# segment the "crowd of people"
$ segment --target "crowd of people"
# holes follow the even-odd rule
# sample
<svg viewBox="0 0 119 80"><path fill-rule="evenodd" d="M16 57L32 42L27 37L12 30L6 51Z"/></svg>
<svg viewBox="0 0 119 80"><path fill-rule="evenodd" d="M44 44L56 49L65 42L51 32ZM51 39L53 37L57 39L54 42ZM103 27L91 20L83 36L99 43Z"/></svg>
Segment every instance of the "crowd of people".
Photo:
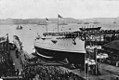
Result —
<svg viewBox="0 0 119 80"><path fill-rule="evenodd" d="M12 64L11 66L12 62L9 56L9 52L8 48L9 50L8 46L8 42L7 40L6 42L4 37L0 37L0 77L3 76L7 75L11 75L11 73L9 73L10 69L11 71L13 67Z"/></svg>
<svg viewBox="0 0 119 80"><path fill-rule="evenodd" d="M69 70L66 70L58 66L49 66L38 65L34 66L31 66L25 67L24 72L25 72L24 75L25 80L86 80L73 73L68 71Z"/></svg>

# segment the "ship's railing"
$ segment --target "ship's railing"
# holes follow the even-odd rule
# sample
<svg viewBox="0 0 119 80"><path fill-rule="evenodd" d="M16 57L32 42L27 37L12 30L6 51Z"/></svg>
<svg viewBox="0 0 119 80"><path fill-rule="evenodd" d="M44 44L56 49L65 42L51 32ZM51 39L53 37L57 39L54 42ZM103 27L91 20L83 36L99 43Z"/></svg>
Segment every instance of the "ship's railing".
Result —
<svg viewBox="0 0 119 80"><path fill-rule="evenodd" d="M70 34L74 35L81 34L87 34L91 35L100 34L119 34L119 30L95 30L91 31L82 31L68 32L55 32L43 33L43 35L49 36L47 35L57 36L61 36Z"/></svg>
<svg viewBox="0 0 119 80"><path fill-rule="evenodd" d="M92 30L92 31L75 31L75 32L54 32L54 33L50 32L49 33L43 33L44 36L61 36L60 38L63 37L63 38L76 38L76 37L79 37L82 38L83 40L88 40L89 41L89 40L93 40L96 39L97 41L99 40L99 41L101 40L101 41L104 40L102 38L104 38L104 36L106 36L106 35L113 35L113 36L117 36L118 37L119 36L119 30ZM94 38L92 39L91 36L94 36ZM98 36L98 37L97 37ZM102 36L103 36L103 37ZM100 39L100 40L99 39Z"/></svg>
<svg viewBox="0 0 119 80"><path fill-rule="evenodd" d="M51 36L49 35L54 36L62 36L73 33L71 32L51 32L47 33L43 33L44 36Z"/></svg>
<svg viewBox="0 0 119 80"><path fill-rule="evenodd" d="M94 30L96 31L81 31L81 33L86 34L93 35L95 35L100 34L98 35L102 34L100 35L111 34L119 34L119 30L98 30L100 31Z"/></svg>

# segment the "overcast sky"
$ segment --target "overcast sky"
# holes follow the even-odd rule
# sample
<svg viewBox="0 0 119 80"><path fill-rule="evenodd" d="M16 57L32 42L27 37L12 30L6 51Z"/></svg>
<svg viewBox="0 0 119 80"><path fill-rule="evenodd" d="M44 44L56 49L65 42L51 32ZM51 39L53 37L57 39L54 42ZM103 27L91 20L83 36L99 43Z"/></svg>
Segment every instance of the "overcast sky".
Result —
<svg viewBox="0 0 119 80"><path fill-rule="evenodd" d="M56 18L57 16L57 14L59 14L64 17L71 17L79 19L82 18L88 18L105 17L119 17L119 1L117 0L0 0L0 18L47 18Z"/></svg>

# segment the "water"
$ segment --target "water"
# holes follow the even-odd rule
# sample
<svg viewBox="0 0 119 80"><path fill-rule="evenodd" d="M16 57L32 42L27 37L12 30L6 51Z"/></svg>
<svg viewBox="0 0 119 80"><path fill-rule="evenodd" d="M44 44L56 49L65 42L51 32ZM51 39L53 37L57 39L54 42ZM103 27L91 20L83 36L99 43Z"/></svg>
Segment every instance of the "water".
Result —
<svg viewBox="0 0 119 80"><path fill-rule="evenodd" d="M40 25L34 24L30 25L32 24L28 24L24 25L20 25L23 26L23 30L16 30L16 27L19 25L0 25L0 36L6 35L8 32L10 41L11 43L13 40L13 35L15 35L19 36L20 39L23 45L23 49L29 53L29 54L33 52L34 45L33 45L35 37L38 35L36 34L43 34L41 33L46 32L46 26L44 25ZM75 24L70 24L68 25L62 26L61 24L60 28L60 32L61 30L64 31L68 31L68 30L70 27L72 32L73 31L77 30L75 31L80 30L78 29L82 27L82 23L81 25ZM119 27L118 27L119 25L100 25L102 28L103 29L119 29ZM53 32L57 31L57 25L55 24L50 24L49 23L48 28L49 33L51 31L55 31Z"/></svg>
<svg viewBox="0 0 119 80"><path fill-rule="evenodd" d="M23 47L23 49L29 53L31 53L33 50L33 44L34 40L37 35L37 33L41 33L45 30L43 28L45 27L41 26L40 25L40 29L38 25L36 28L36 25L21 25L23 26L23 30L16 30L17 25L0 25L0 36L3 36L7 34L8 32L10 41L11 43L13 40L13 35L15 35L19 36L20 39L22 43Z"/></svg>
<svg viewBox="0 0 119 80"><path fill-rule="evenodd" d="M34 40L38 33L39 34L43 34L41 33L46 32L46 25L42 25L32 24L23 25L22 24L20 25L24 27L23 28L22 30L16 30L16 27L19 25L0 25L0 36L3 36L7 34L8 32L10 41L11 43L13 40L13 35L15 35L19 36L20 39L22 43L23 47L23 49L29 53L29 54L33 52L34 47L33 42L34 44ZM49 32L53 31L53 32L57 31L57 25L55 24L49 24L48 26L48 30ZM62 31L65 31L63 30L67 31L69 27L65 26L60 26L60 31L62 27ZM75 29L77 28L72 27ZM77 27L76 25L75 27Z"/></svg>

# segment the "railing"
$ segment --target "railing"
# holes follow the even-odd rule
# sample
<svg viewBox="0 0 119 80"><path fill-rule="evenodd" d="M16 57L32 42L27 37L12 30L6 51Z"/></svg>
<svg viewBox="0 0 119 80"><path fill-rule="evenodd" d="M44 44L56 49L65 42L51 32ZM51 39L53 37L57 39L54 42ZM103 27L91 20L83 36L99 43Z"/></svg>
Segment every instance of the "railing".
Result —
<svg viewBox="0 0 119 80"><path fill-rule="evenodd" d="M75 36L79 35L77 36L84 35L100 35L113 34L119 34L119 30L91 30L93 31L89 30L91 31L82 31L68 32L55 32L43 33L43 35L47 36L51 36L49 35L54 36L65 36L68 35Z"/></svg>

